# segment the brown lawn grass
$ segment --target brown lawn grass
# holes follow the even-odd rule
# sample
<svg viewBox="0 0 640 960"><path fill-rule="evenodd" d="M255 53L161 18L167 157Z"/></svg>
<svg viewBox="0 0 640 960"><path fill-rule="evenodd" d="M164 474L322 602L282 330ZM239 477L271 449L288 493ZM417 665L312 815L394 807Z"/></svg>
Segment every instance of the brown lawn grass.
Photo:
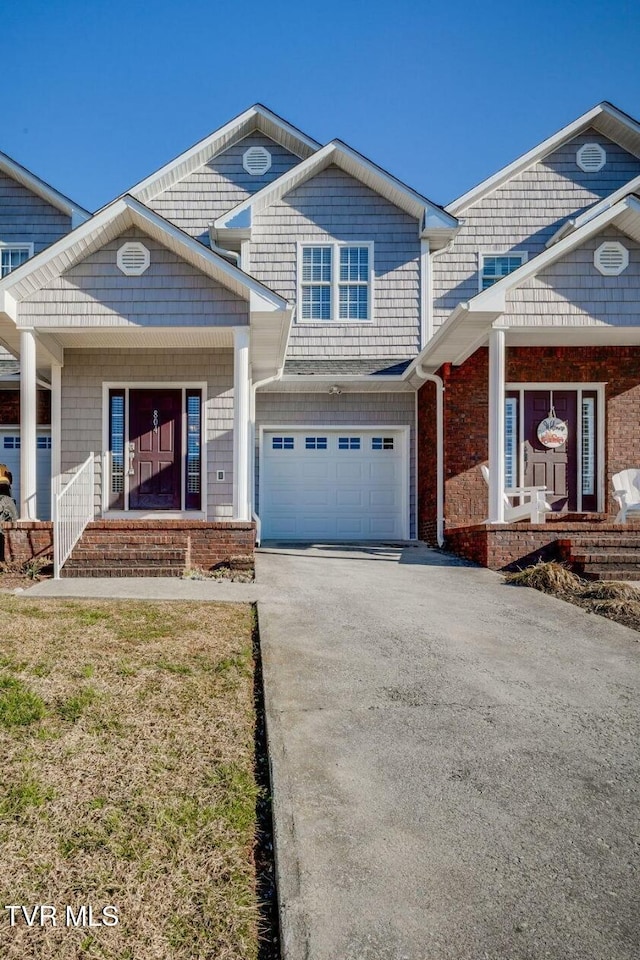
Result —
<svg viewBox="0 0 640 960"><path fill-rule="evenodd" d="M251 606L223 604L40 601L2 595L0 609L0 956L14 960L68 960L85 957L118 960L256 958L258 949L258 911L253 850L257 788L254 776L253 613ZM64 926L64 907L91 904L96 915L108 904L118 907L119 925L77 929ZM5 904L51 904L57 907L57 927L10 926Z"/></svg>

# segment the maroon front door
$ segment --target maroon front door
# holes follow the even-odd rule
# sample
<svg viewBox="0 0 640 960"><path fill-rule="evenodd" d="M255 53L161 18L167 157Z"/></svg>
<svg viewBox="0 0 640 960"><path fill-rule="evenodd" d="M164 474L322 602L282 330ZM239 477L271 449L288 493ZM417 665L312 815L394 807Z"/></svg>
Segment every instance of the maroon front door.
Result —
<svg viewBox="0 0 640 960"><path fill-rule="evenodd" d="M130 464L129 509L181 509L181 446L182 392L178 390L156 390L132 389L130 393L129 428Z"/></svg>
<svg viewBox="0 0 640 960"><path fill-rule="evenodd" d="M577 511L577 396L575 391L549 390L525 391L524 397L524 486L546 486L548 491L547 499L555 511ZM568 439L561 447L553 449L544 447L537 439L537 428L541 421L548 417L552 404L555 409L555 415L566 422L568 427Z"/></svg>

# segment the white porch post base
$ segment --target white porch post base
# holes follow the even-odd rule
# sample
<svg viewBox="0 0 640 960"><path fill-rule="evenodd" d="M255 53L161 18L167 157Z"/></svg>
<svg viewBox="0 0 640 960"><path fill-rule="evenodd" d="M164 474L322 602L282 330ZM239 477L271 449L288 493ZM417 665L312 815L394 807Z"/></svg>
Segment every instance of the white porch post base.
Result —
<svg viewBox="0 0 640 960"><path fill-rule="evenodd" d="M36 493L37 483L36 464L37 448L36 431L37 409L36 360L36 341L33 329L29 328L20 330L20 401L20 520L36 520Z"/></svg>
<svg viewBox="0 0 640 960"><path fill-rule="evenodd" d="M234 447L233 514L235 520L246 521L251 519L249 490L251 454L250 447L250 385L249 352L250 339L249 328L234 328Z"/></svg>
<svg viewBox="0 0 640 960"><path fill-rule="evenodd" d="M505 489L505 376L506 332L504 328L493 328L489 335L489 522L494 523L505 523L504 493Z"/></svg>

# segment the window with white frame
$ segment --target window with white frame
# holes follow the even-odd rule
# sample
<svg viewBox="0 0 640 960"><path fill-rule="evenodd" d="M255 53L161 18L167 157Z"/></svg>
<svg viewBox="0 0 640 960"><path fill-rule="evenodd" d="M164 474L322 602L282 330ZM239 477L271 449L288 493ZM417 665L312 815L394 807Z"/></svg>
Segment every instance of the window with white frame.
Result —
<svg viewBox="0 0 640 960"><path fill-rule="evenodd" d="M10 272L23 264L32 254L33 250L32 245L27 244L21 245L0 245L0 278L7 276Z"/></svg>
<svg viewBox="0 0 640 960"><path fill-rule="evenodd" d="M526 261L527 257L526 251L516 253L494 254L482 254L480 258L480 289L484 290L491 286L517 269Z"/></svg>
<svg viewBox="0 0 640 960"><path fill-rule="evenodd" d="M368 321L372 320L372 302L371 283L373 264L373 244L330 244L304 245L300 247L298 270L300 291L300 319L304 321L349 322Z"/></svg>

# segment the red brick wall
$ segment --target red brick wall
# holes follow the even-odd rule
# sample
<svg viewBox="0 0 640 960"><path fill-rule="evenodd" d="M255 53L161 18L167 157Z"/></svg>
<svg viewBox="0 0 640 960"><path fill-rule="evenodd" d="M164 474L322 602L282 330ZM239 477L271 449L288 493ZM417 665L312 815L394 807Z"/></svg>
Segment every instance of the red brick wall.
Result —
<svg viewBox="0 0 640 960"><path fill-rule="evenodd" d="M0 425L15 425L20 423L20 390L0 390ZM51 395L49 390L38 390L37 395L37 422L41 425L49 425L51 421Z"/></svg>
<svg viewBox="0 0 640 960"><path fill-rule="evenodd" d="M615 516L617 507L611 496L611 476L625 467L640 466L640 347L552 347L530 348L507 348L506 373L507 382L564 382L587 383L606 382L605 428L607 509L609 516ZM488 459L488 350L482 347L459 367L444 366L440 372L445 382L445 516L448 528L480 523L487 517L488 492L478 466ZM435 521L435 489L431 497L427 489L435 462L435 452L431 448L431 436L425 432L425 425L435 417L435 398L432 385L425 384L418 394L419 532L426 539Z"/></svg>
<svg viewBox="0 0 640 960"><path fill-rule="evenodd" d="M45 557L52 557L53 532L52 531L52 522L28 521L21 522L0 524L0 530L3 536L3 559L7 561L26 562L34 558Z"/></svg>

